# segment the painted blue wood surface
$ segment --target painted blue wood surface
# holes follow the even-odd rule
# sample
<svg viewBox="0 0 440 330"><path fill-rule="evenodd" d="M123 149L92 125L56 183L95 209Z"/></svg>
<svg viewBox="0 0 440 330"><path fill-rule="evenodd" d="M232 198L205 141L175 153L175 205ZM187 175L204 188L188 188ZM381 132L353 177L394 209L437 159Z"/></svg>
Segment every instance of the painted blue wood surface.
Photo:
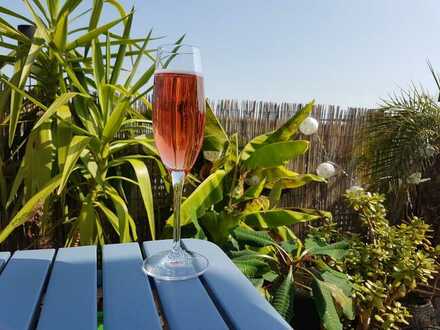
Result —
<svg viewBox="0 0 440 330"><path fill-rule="evenodd" d="M155 280L155 282L162 308L169 328L173 330L206 330L229 329L220 314L204 287L198 278L182 281L165 281ZM147 256L161 251L168 250L171 246L171 241L166 240L164 241L153 241L144 243L144 249Z"/></svg>
<svg viewBox="0 0 440 330"><path fill-rule="evenodd" d="M97 253L96 246L82 246L84 247L64 248L58 250L49 281L37 329L40 330L72 330L76 329L87 330L97 330Z"/></svg>
<svg viewBox="0 0 440 330"><path fill-rule="evenodd" d="M40 298L45 282L55 251L52 249L38 250L19 251L15 252L0 275L0 300L6 304L0 308L0 329L15 330L25 330L30 329L33 324Z"/></svg>
<svg viewBox="0 0 440 330"><path fill-rule="evenodd" d="M141 269L142 263L142 255L138 243L129 243L127 244L121 244L105 245L103 249L103 290L104 330L140 330L142 329L161 330L162 328L158 313L155 305L154 300L149 282Z"/></svg>
<svg viewBox="0 0 440 330"><path fill-rule="evenodd" d="M10 252L0 252L0 272L2 271L4 266L10 257Z"/></svg>
<svg viewBox="0 0 440 330"><path fill-rule="evenodd" d="M272 330L291 329L291 327L259 293L252 284L240 271L225 254L222 250L211 242L191 239L184 240L185 246L189 249L204 255L208 258L210 265L203 277L213 294L235 329L249 330L268 329Z"/></svg>

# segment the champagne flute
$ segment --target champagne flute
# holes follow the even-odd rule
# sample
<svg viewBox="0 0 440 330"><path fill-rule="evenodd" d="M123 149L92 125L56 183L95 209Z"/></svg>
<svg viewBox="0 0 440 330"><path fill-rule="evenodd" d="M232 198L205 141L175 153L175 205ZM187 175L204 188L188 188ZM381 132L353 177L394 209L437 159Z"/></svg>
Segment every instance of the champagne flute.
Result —
<svg viewBox="0 0 440 330"><path fill-rule="evenodd" d="M208 268L208 260L203 256L195 252L188 251L181 243L180 210L182 191L186 174L190 171L196 160L203 142L205 119L205 101L200 52L198 48L188 45L178 44L159 46L157 53L156 72L154 78L153 105L153 129L155 142L162 160L171 174L174 198L174 217L173 240L171 250L162 252L146 258L143 264L143 269L146 274L162 280L182 280L192 278L200 275Z"/></svg>

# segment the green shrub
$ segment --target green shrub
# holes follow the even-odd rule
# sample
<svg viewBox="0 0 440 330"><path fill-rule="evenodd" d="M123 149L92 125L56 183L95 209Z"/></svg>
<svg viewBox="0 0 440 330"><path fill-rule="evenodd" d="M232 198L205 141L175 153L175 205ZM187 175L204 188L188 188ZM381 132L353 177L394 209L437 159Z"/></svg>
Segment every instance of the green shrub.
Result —
<svg viewBox="0 0 440 330"><path fill-rule="evenodd" d="M436 253L429 240L430 226L424 223L421 219L414 217L399 225L390 225L386 217L386 210L384 206L384 197L376 193L372 194L361 190L350 192L346 195L349 205L359 216L362 227L362 234L340 233L334 225L325 226L314 230L312 234L328 243L335 238L339 239L343 237L350 247L346 256L338 265L342 271L348 274L353 285L354 300L356 308L356 317L355 324L357 329L368 329L373 326L382 329L398 329L407 324L410 313L401 301L421 283L426 283L432 278L437 268L435 257Z"/></svg>

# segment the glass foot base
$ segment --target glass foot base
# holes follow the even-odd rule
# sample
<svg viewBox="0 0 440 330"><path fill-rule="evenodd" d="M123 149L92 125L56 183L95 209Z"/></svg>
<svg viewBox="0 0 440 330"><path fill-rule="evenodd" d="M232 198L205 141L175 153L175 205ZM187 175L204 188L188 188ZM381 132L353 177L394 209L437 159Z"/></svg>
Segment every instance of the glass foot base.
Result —
<svg viewBox="0 0 440 330"><path fill-rule="evenodd" d="M180 280L184 280L197 277L203 274L206 270L209 264L207 258L195 252L188 251L179 248L161 252L146 258L142 268L145 273L150 276L157 279L171 281Z"/></svg>

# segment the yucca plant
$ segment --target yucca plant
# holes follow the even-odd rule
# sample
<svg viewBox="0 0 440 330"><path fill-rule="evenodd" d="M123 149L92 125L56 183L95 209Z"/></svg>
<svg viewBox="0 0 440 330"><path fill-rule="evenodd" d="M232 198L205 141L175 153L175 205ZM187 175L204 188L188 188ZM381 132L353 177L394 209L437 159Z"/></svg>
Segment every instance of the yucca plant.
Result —
<svg viewBox="0 0 440 330"><path fill-rule="evenodd" d="M10 53L0 59L5 64L15 64L13 75L1 78L6 87L1 95L0 103L9 105L7 113L3 113L3 124L9 127L9 155L16 153L13 147L25 149L23 158L12 184L3 180L0 185L8 193L3 193L4 207L12 215L9 224L0 234L0 242L4 241L13 230L24 223L39 208L43 210L43 221L48 222L59 216L57 225L62 223L70 226L67 245L77 242L84 244L104 243L112 234L108 232L106 224L110 224L122 242L137 239L136 226L128 211L124 188L128 183L139 187L148 217L149 232L152 238L156 236L151 186L145 160L152 159L164 171L156 152L153 141L144 134L137 134L130 129L134 126L146 127L150 123L133 109L133 103L139 100L150 107L145 95L149 90L146 86L154 72L150 44L153 39L151 31L145 38L133 39L130 35L134 11L127 12L118 0L95 0L92 7L81 15L89 15L89 23L85 27L73 29L68 23L73 20L81 0L47 1L45 6L38 1L23 0L29 11L30 19L0 7L0 13L35 24L36 30L33 38L26 37L4 19L0 19L0 35L3 47L11 48ZM26 139L20 139L15 132L19 122L29 118L33 121L32 129ZM100 23L102 13L108 6L116 8L121 17L104 24ZM151 63L147 70L138 75L138 70L143 59L149 59ZM144 150L140 153L134 153L130 147L138 144ZM27 78L32 78L35 83L26 89ZM121 26L122 33L113 32L112 28ZM130 58L131 70L124 68ZM122 132L125 136L124 140L117 135ZM10 40L18 41L16 47Z"/></svg>

